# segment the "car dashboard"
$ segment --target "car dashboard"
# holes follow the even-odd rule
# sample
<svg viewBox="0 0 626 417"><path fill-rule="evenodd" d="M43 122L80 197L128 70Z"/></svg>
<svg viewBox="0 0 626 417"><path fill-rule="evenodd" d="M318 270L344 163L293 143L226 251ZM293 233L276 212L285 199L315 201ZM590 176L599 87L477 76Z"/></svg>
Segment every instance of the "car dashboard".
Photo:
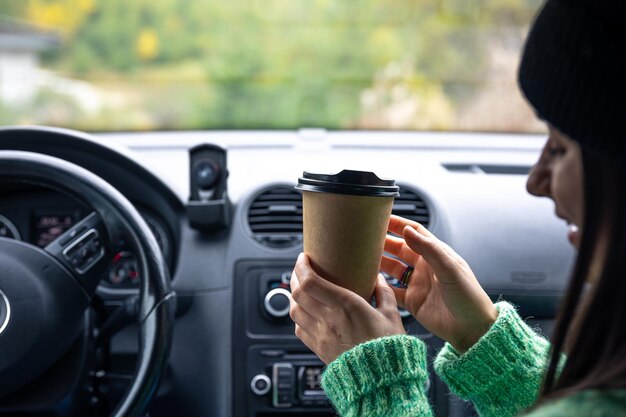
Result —
<svg viewBox="0 0 626 417"><path fill-rule="evenodd" d="M169 267L172 283L179 299L170 364L149 415L274 416L329 416L334 414L319 384L323 364L294 336L286 302L291 271L302 246L302 200L294 186L302 172L337 172L344 168L372 171L382 177L394 178L401 189L392 212L419 221L465 258L491 298L510 300L533 325L549 333L575 255L566 240L566 225L554 216L551 202L528 195L525 189L526 175L538 156L545 139L539 135L482 134L417 132L337 132L320 129L304 129L297 131L245 131L116 133L80 134L70 143L22 138L0 142L0 148L31 151L56 156L90 170L114 186L134 204L155 235ZM0 237L20 239L41 247L89 213L87 208L59 192L31 184L10 183L0 186ZM115 255L102 278L98 296L112 310L134 295L140 275L134 255L122 239L115 243ZM129 324L111 340L112 362L109 381L111 396L123 394L124 380L132 370L137 345L136 326ZM198 162L194 160L194 152L206 145L223 152L226 158L215 162L223 177L224 192L194 201ZM471 408L454 397L433 374L428 392L437 416L472 416ZM403 311L403 321L408 332L425 340L431 359L443 343ZM213 201L220 202L221 210L196 211L195 206ZM217 216L208 228L197 225L207 217Z"/></svg>

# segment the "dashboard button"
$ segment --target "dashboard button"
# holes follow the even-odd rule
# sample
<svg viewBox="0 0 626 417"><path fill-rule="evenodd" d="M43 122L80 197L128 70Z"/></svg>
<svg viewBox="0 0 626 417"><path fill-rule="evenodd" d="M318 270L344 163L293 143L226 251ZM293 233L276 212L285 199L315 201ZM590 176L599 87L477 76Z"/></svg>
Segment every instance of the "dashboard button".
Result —
<svg viewBox="0 0 626 417"><path fill-rule="evenodd" d="M266 312L271 316L275 318L282 318L286 317L289 313L290 303L290 292L283 288L274 288L267 293L264 300L264 307Z"/></svg>
<svg viewBox="0 0 626 417"><path fill-rule="evenodd" d="M293 404L294 398L294 393L295 371L293 365L290 363L274 363L272 372L274 384L273 390L272 403L274 407L278 408L285 407L289 407Z"/></svg>
<svg viewBox="0 0 626 417"><path fill-rule="evenodd" d="M251 382L251 389L253 393L259 396L263 396L269 392L271 388L271 381L268 376L263 374L259 374L254 377Z"/></svg>
<svg viewBox="0 0 626 417"><path fill-rule="evenodd" d="M281 405L282 406L289 406L291 405L293 401L293 396L288 393L284 393L286 394L279 394L277 397L277 403ZM274 405L278 407L280 405Z"/></svg>
<svg viewBox="0 0 626 417"><path fill-rule="evenodd" d="M291 271L286 271L281 274L281 283L288 285L290 284L292 273Z"/></svg>

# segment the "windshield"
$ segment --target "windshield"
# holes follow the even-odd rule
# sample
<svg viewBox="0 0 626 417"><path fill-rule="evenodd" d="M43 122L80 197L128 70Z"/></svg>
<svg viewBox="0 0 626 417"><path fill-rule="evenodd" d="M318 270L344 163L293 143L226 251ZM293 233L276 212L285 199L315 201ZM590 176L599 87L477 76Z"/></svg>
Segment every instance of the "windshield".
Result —
<svg viewBox="0 0 626 417"><path fill-rule="evenodd" d="M486 131L530 132L544 130L516 87L516 71L523 39L541 0L502 0L480 1L456 0L227 0L5 0L0 3L0 124L44 124L92 131L196 129L291 129L305 127L348 129Z"/></svg>

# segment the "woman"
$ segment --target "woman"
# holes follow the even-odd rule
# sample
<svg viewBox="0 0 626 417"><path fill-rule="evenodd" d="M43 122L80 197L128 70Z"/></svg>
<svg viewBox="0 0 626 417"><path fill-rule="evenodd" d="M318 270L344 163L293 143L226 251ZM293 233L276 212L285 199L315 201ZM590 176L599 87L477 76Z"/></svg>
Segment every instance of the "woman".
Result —
<svg viewBox="0 0 626 417"><path fill-rule="evenodd" d="M587 0L548 0L536 19L527 40L519 75L520 86L539 116L548 123L549 138L527 181L528 192L553 199L557 215L570 224L568 239L578 250L576 264L551 344L528 327L507 302L492 303L463 259L419 224L395 216L391 219L388 230L402 238L387 236L384 250L402 261L385 256L380 268L393 277L401 278L409 266L414 268L406 289L390 288L380 276L375 293L377 308L372 307L360 297L323 279L315 273L305 255L299 256L291 282L293 300L290 313L296 325L295 334L327 364L322 385L341 416L432 416L424 388L427 378L425 344L405 334L396 306L403 306L430 331L448 342L435 359L435 370L457 395L472 402L482 416L607 416L626 415L626 58L626 31L622 21L625 9L622 2Z"/></svg>

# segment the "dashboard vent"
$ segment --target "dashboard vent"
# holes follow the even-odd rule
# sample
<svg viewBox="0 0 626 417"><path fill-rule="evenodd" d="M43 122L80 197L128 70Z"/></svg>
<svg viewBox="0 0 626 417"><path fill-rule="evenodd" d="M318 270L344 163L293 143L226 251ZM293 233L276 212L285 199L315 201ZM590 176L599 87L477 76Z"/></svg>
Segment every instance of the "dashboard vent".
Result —
<svg viewBox="0 0 626 417"><path fill-rule="evenodd" d="M278 186L260 193L251 203L248 214L248 222L254 239L263 244L271 247L280 248L292 247L302 242L302 195L293 188L288 186Z"/></svg>
<svg viewBox="0 0 626 417"><path fill-rule="evenodd" d="M430 211L424 200L415 192L401 185L399 190L400 196L395 199L392 211L393 214L416 221L428 228L430 224Z"/></svg>
<svg viewBox="0 0 626 417"><path fill-rule="evenodd" d="M532 166L520 165L506 165L484 164L467 164L446 163L442 164L449 172L462 173L485 174L515 175L528 175L528 174Z"/></svg>

